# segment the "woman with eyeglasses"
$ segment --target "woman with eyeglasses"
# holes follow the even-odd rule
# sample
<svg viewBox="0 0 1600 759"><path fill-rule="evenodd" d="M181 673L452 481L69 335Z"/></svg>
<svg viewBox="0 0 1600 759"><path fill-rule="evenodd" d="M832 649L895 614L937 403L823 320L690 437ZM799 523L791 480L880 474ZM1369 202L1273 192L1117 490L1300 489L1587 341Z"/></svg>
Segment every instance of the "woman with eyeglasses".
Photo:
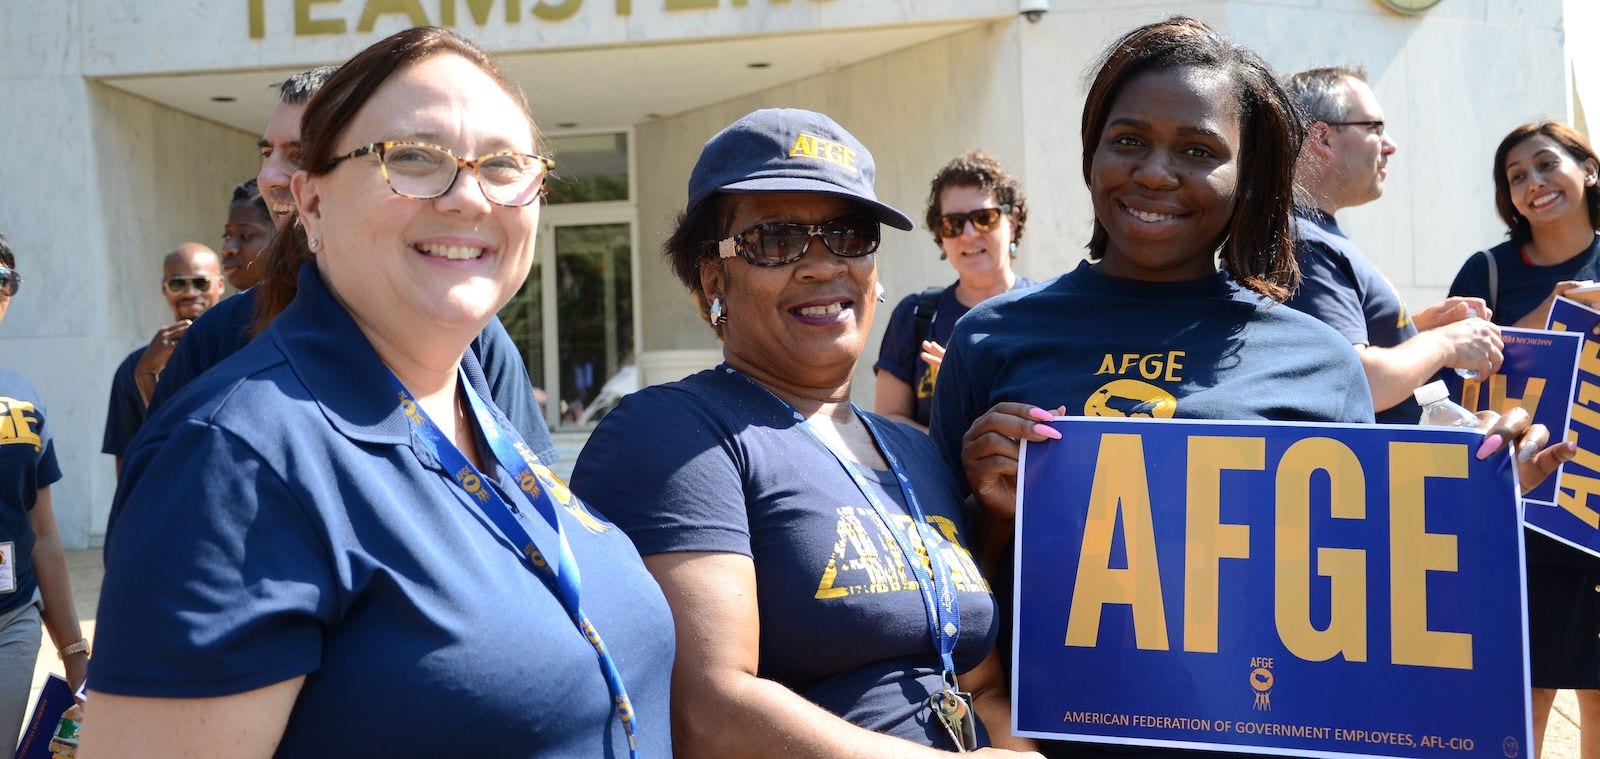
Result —
<svg viewBox="0 0 1600 759"><path fill-rule="evenodd" d="M723 346L724 364L681 380L630 394L597 427L575 465L573 487L631 536L671 603L680 643L673 680L673 735L681 756L936 756L939 752L1023 743L1009 739L1009 699L996 680L994 599L966 549L970 529L952 476L925 435L858 409L851 400L851 376L866 344L879 295L876 261L881 223L909 231L912 221L875 197L873 156L850 133L821 113L768 108L741 118L708 140L689 178L688 204L663 252Z"/></svg>
<svg viewBox="0 0 1600 759"><path fill-rule="evenodd" d="M302 128L303 166L291 182L307 257L293 302L255 339L157 411L130 453L117 498L123 509L117 540L106 548L91 712L80 756L521 756L664 757L672 753L668 701L674 641L669 607L625 535L587 509L545 468L493 404L470 343L529 275L548 160L538 155L540 135L522 95L481 49L448 30L420 26L386 37L345 63L307 105Z"/></svg>
<svg viewBox="0 0 1600 759"><path fill-rule="evenodd" d="M954 329L935 396L932 437L952 463L958 461L984 524L982 554L1000 559L993 577L1010 577L1020 441L1060 437L1047 423L1053 415L1374 423L1374 413L1365 375L1350 343L1317 319L1280 305L1297 283L1290 218L1295 160L1304 132L1296 107L1258 54L1228 41L1198 20L1177 17L1137 28L1109 46L1090 85L1082 117L1082 172L1095 210L1088 262L1040 287L996 297L974 308ZM1051 742L1044 751L1052 757L1169 756L1185 751ZM1501 439L1542 447L1548 433L1520 410L1492 422ZM1522 483L1536 483L1572 454L1565 446L1552 446L1521 466Z"/></svg>
<svg viewBox="0 0 1600 759"><path fill-rule="evenodd" d="M1557 295L1600 305L1600 291L1592 286L1600 276L1600 158L1583 134L1556 120L1516 126L1499 144L1492 163L1496 207L1511 239L1468 258L1451 285L1450 296L1482 297L1492 310L1492 320L1499 325L1543 329ZM1540 750L1549 714L1559 688L1577 691L1583 758L1600 759L1600 591L1600 561L1531 530L1526 532L1528 615L1535 753Z"/></svg>
<svg viewBox="0 0 1600 759"><path fill-rule="evenodd" d="M82 635L71 588L64 548L53 511L51 486L62 478L44 404L35 386L10 369L0 368L0 451L0 734L12 741L23 725L40 644L41 625L47 630L64 667L67 682L74 691L83 683L87 670L89 643ZM5 236L0 234L0 321L4 320L12 299L22 284L14 252Z"/></svg>
<svg viewBox="0 0 1600 759"><path fill-rule="evenodd" d="M932 288L903 298L891 314L875 365L875 413L927 430L939 366L955 321L977 304L993 296L1036 284L1014 273L1012 263L1023 235L1028 211L1019 180L986 151L973 150L956 157L938 172L932 181L925 221L942 253L959 275L957 282L941 290Z"/></svg>

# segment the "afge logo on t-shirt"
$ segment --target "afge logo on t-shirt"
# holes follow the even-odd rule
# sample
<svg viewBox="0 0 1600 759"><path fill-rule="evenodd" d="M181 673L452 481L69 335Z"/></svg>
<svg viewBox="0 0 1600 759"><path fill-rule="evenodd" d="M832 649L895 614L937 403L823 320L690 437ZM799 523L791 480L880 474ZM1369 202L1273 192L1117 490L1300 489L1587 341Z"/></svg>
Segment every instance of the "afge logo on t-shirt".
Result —
<svg viewBox="0 0 1600 759"><path fill-rule="evenodd" d="M894 536L872 509L842 505L837 510L837 541L823 571L815 596L819 600L841 598L849 595L917 591L919 586L914 574L906 565ZM991 592L966 548L961 545L957 527L953 521L943 516L928 516L926 522L935 529L923 531L912 530L910 516L894 515L898 529L907 531L914 552L925 567L929 565L928 549L918 533L931 533L934 546L949 569L951 580L958 592Z"/></svg>
<svg viewBox="0 0 1600 759"><path fill-rule="evenodd" d="M42 442L37 430L40 419L33 403L8 397L0 396L0 446L22 444L32 445L36 451L41 450Z"/></svg>
<svg viewBox="0 0 1600 759"><path fill-rule="evenodd" d="M1082 412L1084 416L1113 417L1172 418L1178 402L1171 392L1153 383L1157 381L1172 383L1180 382L1185 351L1168 351L1163 353L1142 354L1138 353L1105 354L1095 374L1119 377L1106 382L1086 399Z"/></svg>

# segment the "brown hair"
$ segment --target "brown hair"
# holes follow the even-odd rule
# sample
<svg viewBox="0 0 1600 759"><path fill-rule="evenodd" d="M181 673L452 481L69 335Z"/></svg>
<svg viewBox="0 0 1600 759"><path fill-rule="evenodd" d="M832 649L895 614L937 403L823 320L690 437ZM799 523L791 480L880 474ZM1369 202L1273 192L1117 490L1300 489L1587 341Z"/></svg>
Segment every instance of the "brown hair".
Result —
<svg viewBox="0 0 1600 759"><path fill-rule="evenodd" d="M451 30L435 27L414 27L394 34L361 51L336 70L308 102L301 123L301 169L314 176L322 176L334 168L334 149L343 133L375 92L398 70L435 55L452 54L468 60L492 78L523 111L536 140L538 132L522 89L506 77L486 51ZM262 254L267 266L262 280L256 287L255 309L251 332L258 335L295 298L299 268L314 257L296 216L273 239Z"/></svg>
<svg viewBox="0 0 1600 759"><path fill-rule="evenodd" d="M1526 123L1515 128L1501 141L1494 155L1493 172L1496 209L1508 228L1511 238L1521 245L1532 241L1532 231L1528 220L1519 213L1513 204L1505 164L1509 151L1527 139L1540 135L1546 136L1560 145L1574 161L1580 164L1592 160L1600 162L1588 141L1576 130L1562 122L1554 120L1547 120L1535 123ZM1600 230L1600 187L1590 185L1585 188L1584 194L1592 229Z"/></svg>
<svg viewBox="0 0 1600 759"><path fill-rule="evenodd" d="M945 189L956 186L973 187L993 197L998 205L1009 205L1012 225L1011 243L1015 244L1021 241L1027 217L1027 202L1022 190L1020 180L1004 168L995 156L983 150L970 150L951 160L936 174L931 183L925 216L925 222L937 245L942 243L937 230L942 211L940 196Z"/></svg>
<svg viewBox="0 0 1600 759"><path fill-rule="evenodd" d="M738 208L738 195L724 192L714 192L692 210L678 214L672 234L662 245L662 252L672 270L687 288L701 318L710 324L709 303L705 295L699 269L708 260L714 263L718 260L715 248L706 243L723 239L732 234L731 226ZM711 325L714 332L721 337L721 325Z"/></svg>
<svg viewBox="0 0 1600 759"><path fill-rule="evenodd" d="M1299 270L1294 257L1291 216L1294 167L1305 132L1297 106L1281 86L1265 61L1255 52L1226 40L1199 20L1186 17L1175 17L1130 31L1108 49L1089 90L1082 116L1082 171L1086 184L1090 183L1095 149L1102 137L1113 101L1125 86L1143 74L1193 66L1225 74L1234 87L1240 110L1239 186L1229 223L1218 243L1225 271L1242 286L1281 302L1298 284ZM1097 217L1088 247L1090 259L1099 260L1105 253L1109 234Z"/></svg>

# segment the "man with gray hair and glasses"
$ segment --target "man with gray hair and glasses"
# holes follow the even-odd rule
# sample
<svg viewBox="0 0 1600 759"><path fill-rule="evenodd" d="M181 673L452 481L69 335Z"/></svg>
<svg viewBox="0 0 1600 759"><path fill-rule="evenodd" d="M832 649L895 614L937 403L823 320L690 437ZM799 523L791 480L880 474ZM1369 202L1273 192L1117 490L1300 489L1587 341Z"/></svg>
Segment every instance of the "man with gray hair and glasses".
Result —
<svg viewBox="0 0 1600 759"><path fill-rule="evenodd" d="M1288 304L1332 326L1354 344L1368 378L1378 422L1417 424L1421 410L1411 391L1433 380L1442 369L1452 367L1488 375L1498 369L1502 359L1500 330L1486 319L1490 315L1483 299L1453 297L1410 314L1398 292L1334 220L1338 210L1371 202L1382 195L1389 159L1398 149L1386 128L1384 114L1360 67L1341 66L1314 69L1290 76L1283 84L1300 106L1308 128L1296 168L1295 244L1303 281Z"/></svg>

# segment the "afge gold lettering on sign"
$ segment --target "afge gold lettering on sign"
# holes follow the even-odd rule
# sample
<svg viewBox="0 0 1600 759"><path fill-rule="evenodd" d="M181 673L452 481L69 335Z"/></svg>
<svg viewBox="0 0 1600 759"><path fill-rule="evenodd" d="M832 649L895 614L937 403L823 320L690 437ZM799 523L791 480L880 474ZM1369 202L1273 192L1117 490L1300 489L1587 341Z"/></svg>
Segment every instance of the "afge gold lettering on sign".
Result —
<svg viewBox="0 0 1600 759"><path fill-rule="evenodd" d="M1368 660L1368 548L1319 544L1311 526L1322 516L1343 520L1366 520L1366 474L1356 453L1339 440L1313 437L1294 442L1270 467L1265 459L1265 438L1197 435L1188 441L1183 576L1183 651L1217 653L1222 562L1265 560L1250 553L1252 527L1272 531L1274 577L1273 612L1277 633L1286 650L1304 661L1324 661L1340 656L1353 663ZM1064 643L1071 647L1095 647L1106 606L1127 606L1132 614L1135 647L1142 650L1171 650L1153 516L1149 474L1142 438L1136 434L1108 433L1101 436L1088 500ZM1394 442L1387 451L1390 652L1392 663L1437 668L1472 669L1472 634L1428 628L1428 574L1458 572L1457 535L1427 531L1428 479L1465 479L1468 475L1468 445ZM1261 472L1275 481L1272 525L1224 522L1221 507L1230 498L1221 485L1242 475L1226 472ZM1329 610L1311 609L1312 570L1329 585ZM1113 545L1120 532L1126 561L1113 558ZM1312 515L1312 504L1325 503L1327 515Z"/></svg>

